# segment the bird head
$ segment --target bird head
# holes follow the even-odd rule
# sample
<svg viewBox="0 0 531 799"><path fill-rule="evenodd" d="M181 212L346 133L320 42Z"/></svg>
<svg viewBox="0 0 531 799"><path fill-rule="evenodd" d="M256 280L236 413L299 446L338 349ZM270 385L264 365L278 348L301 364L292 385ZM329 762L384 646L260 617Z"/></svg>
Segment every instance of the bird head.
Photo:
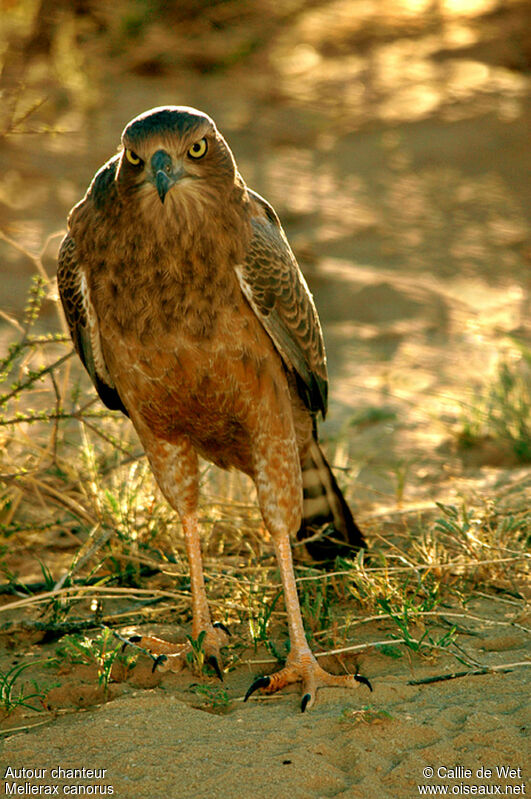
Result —
<svg viewBox="0 0 531 799"><path fill-rule="evenodd" d="M217 200L233 187L237 173L235 163L230 149L209 116L193 108L181 106L165 106L152 109L134 118L125 128L122 135L122 149L116 180L119 192L125 196L137 195L153 212L153 200L161 210L160 202L165 206L176 204L181 211L185 205L199 206L205 204L216 195Z"/></svg>

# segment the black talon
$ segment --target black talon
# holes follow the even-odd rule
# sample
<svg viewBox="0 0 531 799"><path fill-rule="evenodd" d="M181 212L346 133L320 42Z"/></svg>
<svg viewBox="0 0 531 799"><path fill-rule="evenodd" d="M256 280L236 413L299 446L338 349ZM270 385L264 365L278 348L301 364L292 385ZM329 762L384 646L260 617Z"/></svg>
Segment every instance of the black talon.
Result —
<svg viewBox="0 0 531 799"><path fill-rule="evenodd" d="M219 628L223 630L230 638L231 634L229 630L226 625L221 622L213 622L213 627Z"/></svg>
<svg viewBox="0 0 531 799"><path fill-rule="evenodd" d="M124 642L122 646L121 651L123 653L128 645L132 644L133 645L141 641L142 637L143 636L137 635L131 635L126 641L122 638L120 639L124 641Z"/></svg>
<svg viewBox="0 0 531 799"><path fill-rule="evenodd" d="M154 673L158 665L159 665L167 660L167 656L165 654L161 654L156 657L154 657L154 662L152 668L152 673Z"/></svg>
<svg viewBox="0 0 531 799"><path fill-rule="evenodd" d="M263 676L256 679L249 688L246 693L244 700L245 703L251 695L257 690L261 688L265 688L269 686L271 677L267 676Z"/></svg>
<svg viewBox="0 0 531 799"><path fill-rule="evenodd" d="M302 698L301 703L301 712L304 713L308 704L308 703L311 699L311 695L310 693L306 693Z"/></svg>
<svg viewBox="0 0 531 799"><path fill-rule="evenodd" d="M368 687L371 692L373 691L372 685L368 679L360 675L354 675L354 679L360 683L364 684Z"/></svg>
<svg viewBox="0 0 531 799"><path fill-rule="evenodd" d="M207 662L213 669L216 673L217 677L223 682L223 675L218 662L217 658L213 655L208 657Z"/></svg>

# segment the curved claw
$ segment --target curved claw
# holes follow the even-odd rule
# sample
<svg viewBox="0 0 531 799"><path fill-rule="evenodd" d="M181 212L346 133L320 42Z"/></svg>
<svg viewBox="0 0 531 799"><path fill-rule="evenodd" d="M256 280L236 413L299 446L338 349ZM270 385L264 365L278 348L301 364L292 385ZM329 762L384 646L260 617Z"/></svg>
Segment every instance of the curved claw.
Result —
<svg viewBox="0 0 531 799"><path fill-rule="evenodd" d="M311 698L312 698L310 693L306 693L302 698L301 703L301 712L304 713L308 704L311 700Z"/></svg>
<svg viewBox="0 0 531 799"><path fill-rule="evenodd" d="M261 688L265 688L269 686L270 682L270 676L263 676L256 679L251 685L247 691L243 701L246 702L253 693L257 690Z"/></svg>
<svg viewBox="0 0 531 799"><path fill-rule="evenodd" d="M126 640L122 639L124 642L121 648L121 652L123 653L128 645L132 645L136 644L142 640L142 636L138 635L132 635Z"/></svg>
<svg viewBox="0 0 531 799"><path fill-rule="evenodd" d="M213 669L216 673L217 677L223 682L223 674L221 670L219 665L218 660L215 655L212 655L207 658L207 662Z"/></svg>
<svg viewBox="0 0 531 799"><path fill-rule="evenodd" d="M355 680L360 683L365 684L369 689L372 693L373 689L372 686L369 680L361 675L353 675Z"/></svg>
<svg viewBox="0 0 531 799"><path fill-rule="evenodd" d="M152 673L154 673L157 667L168 659L166 655L164 654L159 654L158 656L154 657L154 660L152 668Z"/></svg>
<svg viewBox="0 0 531 799"><path fill-rule="evenodd" d="M152 673L154 673L157 667L168 659L165 654L156 655L140 645L140 642L142 642L143 636L136 634L126 639L120 637L124 642L121 648L121 652L123 653L127 646L131 646L143 652L153 659Z"/></svg>
<svg viewBox="0 0 531 799"><path fill-rule="evenodd" d="M228 629L226 625L221 622L217 621L219 622L214 622L212 626L215 628L218 628L222 630L226 633L228 637L231 637L231 634L229 629Z"/></svg>

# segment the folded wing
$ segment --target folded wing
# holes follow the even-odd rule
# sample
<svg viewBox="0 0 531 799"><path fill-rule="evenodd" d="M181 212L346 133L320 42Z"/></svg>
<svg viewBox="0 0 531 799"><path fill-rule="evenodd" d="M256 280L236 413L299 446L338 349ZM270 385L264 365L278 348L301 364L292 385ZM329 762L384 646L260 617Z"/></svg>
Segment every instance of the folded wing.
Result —
<svg viewBox="0 0 531 799"><path fill-rule="evenodd" d="M75 240L68 234L63 241L59 252L57 278L59 292L68 326L76 349L101 399L107 407L113 410L119 410L128 415L106 366L101 346L98 319L90 298L90 294L85 274L77 258Z"/></svg>
<svg viewBox="0 0 531 799"><path fill-rule="evenodd" d="M273 341L287 368L295 374L300 395L309 409L314 413L321 412L326 415L328 382L325 351L321 327L312 296L289 245L275 212L263 198L253 192L248 191L256 211L251 220L252 237L244 263L236 269L243 293Z"/></svg>

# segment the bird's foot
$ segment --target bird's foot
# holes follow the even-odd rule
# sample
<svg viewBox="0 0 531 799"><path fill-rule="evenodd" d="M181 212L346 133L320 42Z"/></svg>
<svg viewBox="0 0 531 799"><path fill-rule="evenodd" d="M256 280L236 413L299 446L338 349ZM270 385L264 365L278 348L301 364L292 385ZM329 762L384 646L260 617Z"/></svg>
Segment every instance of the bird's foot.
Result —
<svg viewBox="0 0 531 799"><path fill-rule="evenodd" d="M153 658L153 671L158 668L162 671L178 672L187 666L194 667L201 671L204 662L211 666L220 680L223 680L223 674L220 666L221 660L220 649L227 645L230 634L227 628L222 623L219 622L205 626L196 639L190 638L184 643L173 643L154 636L130 636L127 642L135 647L143 650Z"/></svg>
<svg viewBox="0 0 531 799"><path fill-rule="evenodd" d="M285 666L280 670L270 675L257 678L247 691L244 701L248 700L252 693L259 689L269 694L279 691L289 684L298 682L302 682L302 693L301 708L302 712L313 705L318 688L329 686L335 687L352 688L358 687L361 683L366 685L372 692L372 687L368 679L359 675L334 675L330 674L320 667L315 658L311 652L306 652L293 656L289 656Z"/></svg>

